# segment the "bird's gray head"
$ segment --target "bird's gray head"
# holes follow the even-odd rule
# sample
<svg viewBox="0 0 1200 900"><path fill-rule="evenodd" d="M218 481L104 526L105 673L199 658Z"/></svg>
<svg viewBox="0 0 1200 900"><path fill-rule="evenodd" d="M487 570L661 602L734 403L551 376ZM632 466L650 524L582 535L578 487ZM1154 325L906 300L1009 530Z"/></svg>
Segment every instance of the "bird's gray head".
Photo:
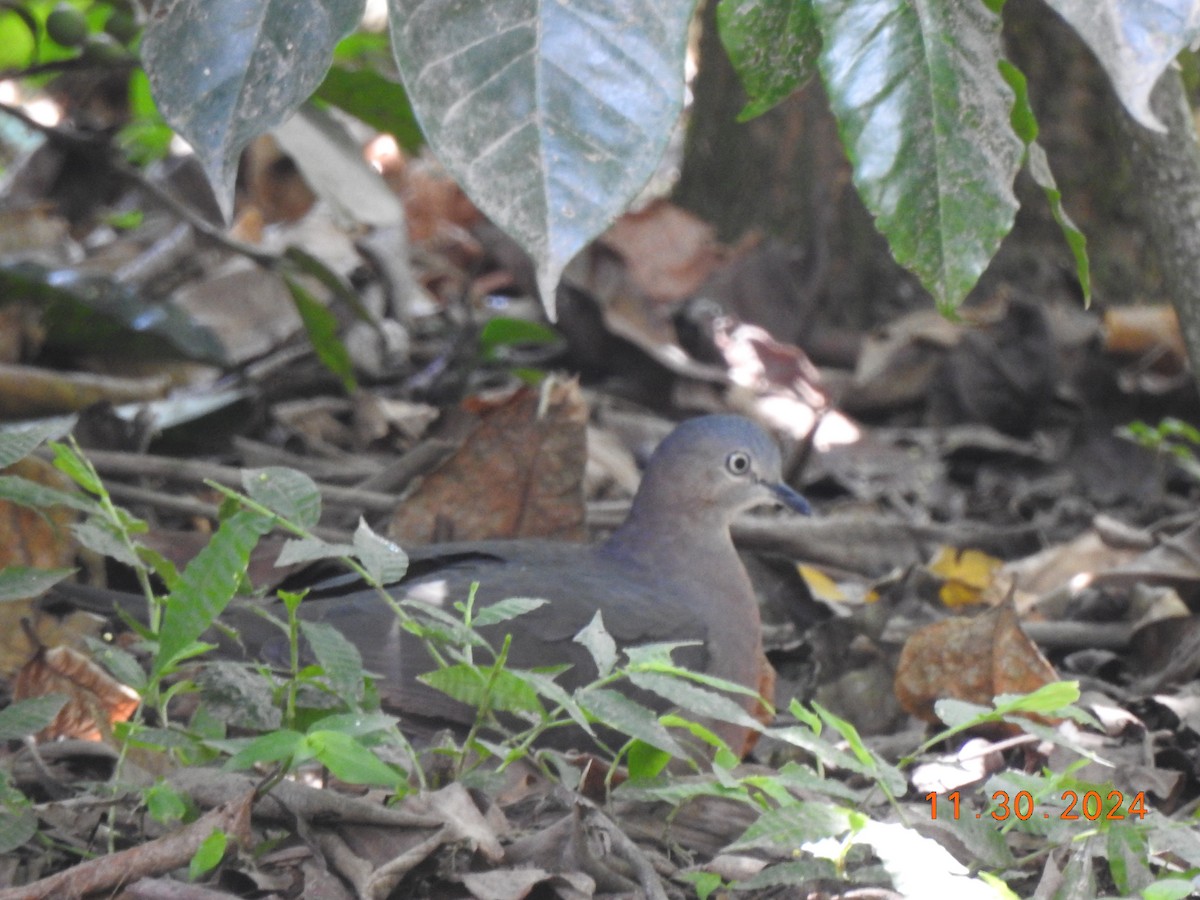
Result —
<svg viewBox="0 0 1200 900"><path fill-rule="evenodd" d="M770 504L783 505L805 514L811 513L807 500L783 483L779 447L764 430L750 420L734 415L712 415L689 420L679 425L659 446L650 460L634 504L634 516L662 510L674 515L714 517L727 523L744 510Z"/></svg>

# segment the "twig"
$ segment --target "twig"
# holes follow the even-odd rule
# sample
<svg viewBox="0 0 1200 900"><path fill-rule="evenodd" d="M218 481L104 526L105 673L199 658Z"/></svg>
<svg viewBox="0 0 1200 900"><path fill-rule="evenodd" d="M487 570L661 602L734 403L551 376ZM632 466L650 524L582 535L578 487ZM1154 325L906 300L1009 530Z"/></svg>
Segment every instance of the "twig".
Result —
<svg viewBox="0 0 1200 900"><path fill-rule="evenodd" d="M61 872L28 885L0 891L0 900L39 900L57 897L78 897L101 892L109 893L119 886L147 876L160 874L188 864L202 844L214 831L221 830L240 843L248 839L251 803L254 797L253 792L248 792L239 798L213 810L194 822L173 833L148 843L81 863Z"/></svg>
<svg viewBox="0 0 1200 900"><path fill-rule="evenodd" d="M78 57L68 59L56 60L39 63L23 68L11 68L0 70L0 81L24 79L45 75L101 68L108 70L119 67L126 68L132 68L138 63L134 60L111 62L98 62Z"/></svg>
<svg viewBox="0 0 1200 900"><path fill-rule="evenodd" d="M41 132L50 140L70 146L107 151L107 163L114 173L132 182L145 191L178 217L184 220L200 235L211 242L245 257L266 268L276 269L284 258L278 254L268 252L230 237L223 226L214 225L199 213L181 201L161 185L147 178L143 173L116 154L107 138L57 126L52 126L38 122L18 107L0 103L0 112L18 120L30 128Z"/></svg>
<svg viewBox="0 0 1200 900"><path fill-rule="evenodd" d="M242 470L232 466L146 454L135 454L116 451L88 450L88 456L100 474L159 477L198 482L209 480L240 488L242 481ZM373 491L318 484L323 500L330 505L357 507L366 512L391 513L397 505L396 498Z"/></svg>
<svg viewBox="0 0 1200 900"><path fill-rule="evenodd" d="M217 520L219 516L219 506L190 497L183 497L163 492L112 481L105 484L111 496L123 502L141 504L186 515ZM316 526L312 530L315 535L324 540L336 543L351 543L353 538L352 532L342 529L332 527Z"/></svg>

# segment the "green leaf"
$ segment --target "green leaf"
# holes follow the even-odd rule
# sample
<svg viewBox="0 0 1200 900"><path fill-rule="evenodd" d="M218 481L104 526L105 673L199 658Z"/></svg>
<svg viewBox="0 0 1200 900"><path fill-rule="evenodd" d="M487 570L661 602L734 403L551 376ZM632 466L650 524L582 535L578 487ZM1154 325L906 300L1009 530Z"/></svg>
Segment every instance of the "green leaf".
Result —
<svg viewBox="0 0 1200 900"><path fill-rule="evenodd" d="M47 508L55 506L63 506L88 513L95 512L97 508L95 502L83 496L49 487L19 476L0 476L0 498L15 504L32 508Z"/></svg>
<svg viewBox="0 0 1200 900"><path fill-rule="evenodd" d="M52 442L50 446L54 459L54 465L63 472L84 490L94 495L103 495L103 486L95 471L85 459L68 444L56 442Z"/></svg>
<svg viewBox="0 0 1200 900"><path fill-rule="evenodd" d="M538 322L502 316L497 316L487 321L480 333L479 339L481 355L485 360L492 361L500 358L505 349L515 346L552 344L561 339L558 333Z"/></svg>
<svg viewBox="0 0 1200 900"><path fill-rule="evenodd" d="M658 748L639 740L634 740L626 752L627 769L631 778L637 780L645 780L657 777L666 767L672 759L671 755Z"/></svg>
<svg viewBox="0 0 1200 900"><path fill-rule="evenodd" d="M86 644L89 652L94 660L105 667L117 680L140 691L144 686L146 681L146 674L136 657L117 644L104 641L97 638L87 637Z"/></svg>
<svg viewBox="0 0 1200 900"><path fill-rule="evenodd" d="M367 309L359 295L343 277L332 269L323 261L297 245L289 245L283 253L287 263L297 271L314 279L328 291L330 295L346 304L358 318L373 325L376 324L375 316Z"/></svg>
<svg viewBox="0 0 1200 900"><path fill-rule="evenodd" d="M1031 177L1043 190L1049 203L1052 215L1062 231L1076 264L1076 273L1085 302L1091 303L1090 259L1087 250L1087 238L1069 216L1062 204L1062 195L1051 172L1048 159L1043 148L1037 142L1028 146L1028 166Z"/></svg>
<svg viewBox="0 0 1200 900"><path fill-rule="evenodd" d="M144 167L167 156L175 133L163 120L152 98L148 80L143 69L136 69L131 73L128 84L128 99L132 117L129 123L120 128L116 136L116 143L123 155L131 162L140 167ZM141 210L131 210L137 217L136 225L125 225L121 227L134 227L141 224L143 214Z"/></svg>
<svg viewBox="0 0 1200 900"><path fill-rule="evenodd" d="M36 21L28 10L22 7L3 4L0 8L0 70L20 70L32 64L37 56L39 32Z"/></svg>
<svg viewBox="0 0 1200 900"><path fill-rule="evenodd" d="M356 387L352 362L348 352L338 335L339 326L336 316L297 281L290 277L283 276L317 356L329 371L338 377L347 393L353 392Z"/></svg>
<svg viewBox="0 0 1200 900"><path fill-rule="evenodd" d="M431 639L441 644L463 647L491 647L474 629L466 627L459 618L422 600L402 599L401 604L412 616L412 622L401 622L402 627L421 637Z"/></svg>
<svg viewBox="0 0 1200 900"><path fill-rule="evenodd" d="M334 627L325 623L301 621L300 628L318 662L323 669L334 691L349 702L356 704L361 701L363 694L363 663L359 649Z"/></svg>
<svg viewBox="0 0 1200 900"><path fill-rule="evenodd" d="M312 755L341 780L353 784L372 784L395 788L403 784L406 776L384 763L352 736L337 731L317 730L307 735L306 742Z"/></svg>
<svg viewBox="0 0 1200 900"><path fill-rule="evenodd" d="M1012 128L1027 146L1026 160L1030 175L1044 191L1053 216L1061 229L1075 260L1077 276L1086 302L1090 302L1091 294L1090 269L1086 238L1070 218L1062 205L1062 197L1049 166L1049 162L1044 150L1037 142L1038 128L1035 115L1028 97L1027 82L1023 73L1007 60L1000 60L999 66L1001 74L1014 92L1014 101L1011 116Z"/></svg>
<svg viewBox="0 0 1200 900"><path fill-rule="evenodd" d="M48 570L16 566L10 566L0 570L0 602L23 600L38 596L54 585L68 577L76 571L75 569L52 569Z"/></svg>
<svg viewBox="0 0 1200 900"><path fill-rule="evenodd" d="M321 496L319 490L310 477L301 472L284 467L267 467L259 469L247 469L242 472L243 487L249 497L278 515L305 528L312 528L319 522L321 511Z"/></svg>
<svg viewBox="0 0 1200 900"><path fill-rule="evenodd" d="M357 548L352 545L330 543L315 537L290 539L285 542L275 563L276 567L282 567L325 559L356 556Z"/></svg>
<svg viewBox="0 0 1200 900"><path fill-rule="evenodd" d="M193 856L189 864L188 876L190 880L194 881L217 866L224 857L227 847L227 836L223 830L215 829L204 840Z"/></svg>
<svg viewBox="0 0 1200 900"><path fill-rule="evenodd" d="M758 698L757 691L732 681L685 668L672 662L667 654L679 647L688 646L690 642L651 644L623 648L629 661L625 669L630 672L643 672L660 674L697 683L721 691Z"/></svg>
<svg viewBox="0 0 1200 900"><path fill-rule="evenodd" d="M167 597L154 672L156 677L162 675L185 655L222 612L236 593L246 571L250 554L260 537L270 531L273 523L271 519L245 510L239 510L223 522L217 532L181 573L178 585Z"/></svg>
<svg viewBox="0 0 1200 900"><path fill-rule="evenodd" d="M570 259L619 215L654 172L682 110L684 95L683 69L693 3L652 0L612 0L599 4L520 2L437 4L416 0L389 0L392 41L397 62L430 147L475 203L493 221L515 238L535 260L542 300L553 319L555 290L560 274Z"/></svg>
<svg viewBox="0 0 1200 900"><path fill-rule="evenodd" d="M834 768L845 769L869 776L873 775L869 767L864 767L855 756L846 752L817 736L809 728L796 727L768 728L764 733L774 739L793 745L811 753L823 764Z"/></svg>
<svg viewBox="0 0 1200 900"><path fill-rule="evenodd" d="M689 755L683 748L659 722L656 715L652 710L616 691L604 688L586 688L577 692L578 703L599 722L670 754L675 759L688 759Z"/></svg>
<svg viewBox="0 0 1200 900"><path fill-rule="evenodd" d="M26 807L17 807L11 804L5 804L0 810L0 853L8 853L25 844L37 834L39 821L37 815ZM2 23L0 20L0 42L4 41ZM1 62L4 54L0 54Z"/></svg>
<svg viewBox="0 0 1200 900"><path fill-rule="evenodd" d="M511 620L546 605L548 601L543 599L533 598L511 597L494 603L476 610L472 622L475 627L480 628Z"/></svg>
<svg viewBox="0 0 1200 900"><path fill-rule="evenodd" d="M1000 19L982 3L953 0L888 0L867 4L853 0L813 0L824 39L820 68L845 147L853 165L854 183L898 261L917 275L943 311L952 311L973 287L1012 226L1018 204L1011 187L1025 151L1010 124L1011 93L996 67L1001 54Z"/></svg>
<svg viewBox="0 0 1200 900"><path fill-rule="evenodd" d="M737 703L728 697L695 685L679 677L648 672L631 672L628 677L633 685L663 697L687 712L709 718L719 719L759 731L763 726Z"/></svg>
<svg viewBox="0 0 1200 900"><path fill-rule="evenodd" d="M837 716L814 701L812 705L823 721L844 739L865 771L870 772L874 780L894 796L902 795L907 787L907 779L905 775L872 752L866 747L857 731L850 722Z"/></svg>
<svg viewBox="0 0 1200 900"><path fill-rule="evenodd" d="M1140 895L1143 900L1181 900L1188 897L1194 896L1195 886L1192 880L1178 877L1169 877L1144 888Z"/></svg>
<svg viewBox="0 0 1200 900"><path fill-rule="evenodd" d="M805 843L844 835L850 828L849 810L825 803L800 801L793 804L766 811L750 826L736 842L726 848L726 852L759 848L781 849L789 853L795 848Z"/></svg>
<svg viewBox="0 0 1200 900"><path fill-rule="evenodd" d="M567 664L562 666L546 667L537 671L514 669L508 670L513 677L521 681L547 701L562 709L582 729L589 734L594 734L592 727L584 711L570 694L554 680L554 676L570 668Z"/></svg>
<svg viewBox="0 0 1200 900"><path fill-rule="evenodd" d="M596 665L599 678L606 678L613 670L617 661L617 644L604 626L601 611L597 610L587 625L574 636L573 640L583 645L591 655Z"/></svg>
<svg viewBox="0 0 1200 900"><path fill-rule="evenodd" d="M1017 695L1009 694L998 695L994 700L996 712L1000 714L1027 713L1054 714L1079 701L1080 694L1079 683L1075 681L1059 681L1044 685L1029 693Z"/></svg>
<svg viewBox="0 0 1200 900"><path fill-rule="evenodd" d="M737 120L745 121L764 113L804 85L817 72L817 60L821 45L821 38L811 0L721 0L717 8L717 22L721 39L749 99Z"/></svg>
<svg viewBox="0 0 1200 900"><path fill-rule="evenodd" d="M1001 59L998 64L1000 73L1013 91L1014 99L1010 119L1014 132L1027 145L1037 140L1039 128L1033 108L1029 100L1027 81L1023 73L1016 66L1006 59Z"/></svg>
<svg viewBox="0 0 1200 900"><path fill-rule="evenodd" d="M355 712L329 715L322 717L311 730L316 730L335 731L352 736L378 735L389 731L399 722L395 717L380 713L367 714Z"/></svg>
<svg viewBox="0 0 1200 900"><path fill-rule="evenodd" d="M21 739L37 733L51 724L69 699L63 694L51 694L13 702L0 711L0 740L6 741Z"/></svg>
<svg viewBox="0 0 1200 900"><path fill-rule="evenodd" d="M260 763L271 763L289 760L301 761L310 757L304 735L288 729L281 729L263 735L248 742L225 763L225 770L244 769ZM218 746L228 742L213 742Z"/></svg>
<svg viewBox="0 0 1200 900"><path fill-rule="evenodd" d="M707 900L713 893L724 885L724 880L719 874L700 871L689 871L680 873L679 877L691 884L696 893L699 900Z"/></svg>
<svg viewBox="0 0 1200 900"><path fill-rule="evenodd" d="M808 709L797 699L793 698L789 704L789 713L799 722L806 726L813 732L814 736L819 737L824 727L821 718L814 712Z"/></svg>
<svg viewBox="0 0 1200 900"><path fill-rule="evenodd" d="M111 523L98 517L94 517L88 521L71 526L71 530L78 542L84 547L100 556L111 558L134 569L144 569L143 564L135 549L129 546Z"/></svg>
<svg viewBox="0 0 1200 900"><path fill-rule="evenodd" d="M143 791L143 798L148 812L156 822L168 826L180 823L191 810L191 806L187 797L165 782L160 780Z"/></svg>
<svg viewBox="0 0 1200 900"><path fill-rule="evenodd" d="M509 670L502 670L497 673L489 694L485 692L488 687L489 670L463 663L446 666L420 676L419 680L476 709L486 701L490 709L503 712L530 714L539 718L544 717L545 711L535 690L527 683Z"/></svg>
<svg viewBox="0 0 1200 900"><path fill-rule="evenodd" d="M356 556L374 582L385 586L400 581L407 572L409 561L407 556L397 544L375 533L361 517L353 537Z"/></svg>
<svg viewBox="0 0 1200 900"><path fill-rule="evenodd" d="M330 65L335 44L357 25L363 9L363 0L180 0L159 6L147 23L140 51L157 105L165 119L192 145L212 184L227 219L232 209L234 183L241 151L249 140L283 121L318 87Z"/></svg>
<svg viewBox="0 0 1200 900"><path fill-rule="evenodd" d="M74 427L75 417L65 420L54 420L28 427L0 429L0 468L5 468L27 456L45 441L60 439Z"/></svg>
<svg viewBox="0 0 1200 900"><path fill-rule="evenodd" d="M993 708L965 701L954 699L945 699L935 702L935 712L939 719L950 729L957 731L978 726L995 720L1000 717Z"/></svg>
<svg viewBox="0 0 1200 900"><path fill-rule="evenodd" d="M354 69L335 64L326 74L315 96L321 100L339 108L381 132L392 135L400 146L410 153L418 152L425 141L402 84L370 69Z"/></svg>
<svg viewBox="0 0 1200 900"><path fill-rule="evenodd" d="M770 793L762 782L769 780L776 788L791 789L801 794L805 792L816 792L851 805L861 805L864 801L866 793L874 787L859 789L852 788L839 781L826 778L809 766L789 761L780 769L767 776L748 776L742 779L744 783Z"/></svg>
<svg viewBox="0 0 1200 900"><path fill-rule="evenodd" d="M1106 855L1113 880L1121 896L1134 896L1154 879L1149 864L1150 852L1145 834L1141 829L1125 827L1114 827L1107 830L1107 840Z"/></svg>

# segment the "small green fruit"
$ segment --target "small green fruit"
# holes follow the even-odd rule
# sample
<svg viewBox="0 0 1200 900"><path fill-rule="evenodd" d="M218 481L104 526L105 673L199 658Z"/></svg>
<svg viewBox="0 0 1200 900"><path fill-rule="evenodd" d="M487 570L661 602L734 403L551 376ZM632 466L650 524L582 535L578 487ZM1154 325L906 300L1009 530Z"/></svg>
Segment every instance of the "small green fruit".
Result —
<svg viewBox="0 0 1200 900"><path fill-rule="evenodd" d="M65 47L75 47L83 45L87 40L89 32L85 17L78 9L66 3L60 3L48 14L45 23L47 35L58 44Z"/></svg>
<svg viewBox="0 0 1200 900"><path fill-rule="evenodd" d="M129 51L108 34L100 33L89 36L82 49L82 58L89 62L100 64L114 64L126 62L131 59Z"/></svg>
<svg viewBox="0 0 1200 900"><path fill-rule="evenodd" d="M130 12L114 9L104 25L104 32L120 43L127 45L132 42L139 32L139 27L136 17Z"/></svg>

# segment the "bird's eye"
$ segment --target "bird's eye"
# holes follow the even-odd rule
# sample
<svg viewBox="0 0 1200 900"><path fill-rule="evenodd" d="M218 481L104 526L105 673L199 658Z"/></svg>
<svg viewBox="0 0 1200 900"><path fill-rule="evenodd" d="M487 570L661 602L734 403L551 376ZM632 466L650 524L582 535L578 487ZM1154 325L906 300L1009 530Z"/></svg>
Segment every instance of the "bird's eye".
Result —
<svg viewBox="0 0 1200 900"><path fill-rule="evenodd" d="M726 468L731 474L739 476L748 473L751 467L751 460L749 454L743 451L735 451L728 456L726 460Z"/></svg>

